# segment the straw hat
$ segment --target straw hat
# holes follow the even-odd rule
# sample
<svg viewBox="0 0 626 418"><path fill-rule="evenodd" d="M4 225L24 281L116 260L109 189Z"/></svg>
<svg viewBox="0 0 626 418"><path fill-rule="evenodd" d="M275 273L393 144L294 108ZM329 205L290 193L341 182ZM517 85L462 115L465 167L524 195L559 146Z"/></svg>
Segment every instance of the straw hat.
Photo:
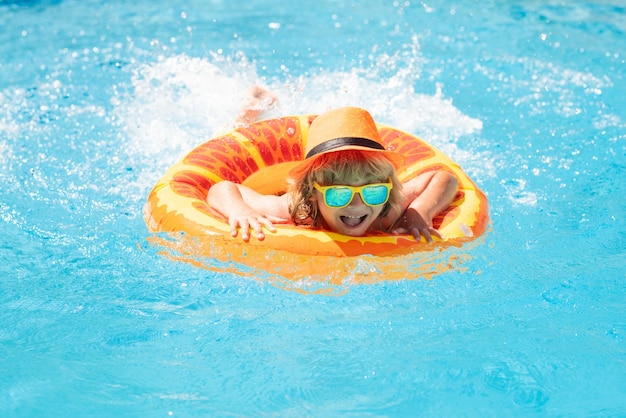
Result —
<svg viewBox="0 0 626 418"><path fill-rule="evenodd" d="M401 154L388 150L384 147L372 116L364 109L353 107L345 107L329 111L318 116L310 126L307 143L305 149L305 159L301 161L293 161L280 163L268 166L254 173L244 180L243 184L263 194L281 194L288 188L286 176L296 177L309 167L317 156L332 152L351 150L370 151L383 153L397 169L404 164L404 158Z"/></svg>
<svg viewBox="0 0 626 418"><path fill-rule="evenodd" d="M326 153L349 150L371 151L380 152L390 159L394 166L398 169L404 162L404 157L400 154L387 150L382 143L375 123L370 113L363 109L355 107L344 107L329 111L318 116L311 124L306 145L304 162L312 158Z"/></svg>

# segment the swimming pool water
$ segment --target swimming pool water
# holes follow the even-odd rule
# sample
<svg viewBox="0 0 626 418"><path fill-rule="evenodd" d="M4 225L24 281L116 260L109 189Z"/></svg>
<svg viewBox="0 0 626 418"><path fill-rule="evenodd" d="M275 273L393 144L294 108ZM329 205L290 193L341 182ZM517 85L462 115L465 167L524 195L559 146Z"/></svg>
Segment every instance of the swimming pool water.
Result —
<svg viewBox="0 0 626 418"><path fill-rule="evenodd" d="M3 416L605 416L626 416L626 266L624 183L626 160L625 51L626 10L619 1L357 2L186 1L0 1L0 367L0 411ZM489 196L492 224L482 242L458 250L465 262L428 280L409 273L417 268L407 262L407 280L356 285L347 281L327 295L296 292L263 275L219 273L167 258L151 243L141 213L148 191L169 165L216 132L230 128L246 89L258 82L277 92L281 101L266 116L316 112L346 104L368 107L377 119L419 135L452 156Z"/></svg>

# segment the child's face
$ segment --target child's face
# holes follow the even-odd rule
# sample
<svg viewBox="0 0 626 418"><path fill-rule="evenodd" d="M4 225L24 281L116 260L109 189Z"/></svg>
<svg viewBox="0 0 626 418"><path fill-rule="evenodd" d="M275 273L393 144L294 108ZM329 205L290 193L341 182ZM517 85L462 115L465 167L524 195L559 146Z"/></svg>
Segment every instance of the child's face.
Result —
<svg viewBox="0 0 626 418"><path fill-rule="evenodd" d="M312 196L312 200L318 205L318 211L321 216L326 229L346 235L351 236L363 236L377 219L383 210L384 205L370 206L364 203L359 193L355 193L352 200L347 206L340 208L330 207L325 204L323 196L319 191L315 190ZM358 186L369 183L369 182L354 184L347 184L353 186Z"/></svg>

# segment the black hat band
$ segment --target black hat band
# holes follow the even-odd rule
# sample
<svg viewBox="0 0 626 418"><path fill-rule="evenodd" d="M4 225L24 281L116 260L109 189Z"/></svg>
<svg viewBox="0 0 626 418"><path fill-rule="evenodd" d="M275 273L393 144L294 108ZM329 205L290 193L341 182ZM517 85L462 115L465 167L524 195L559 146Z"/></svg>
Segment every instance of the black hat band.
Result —
<svg viewBox="0 0 626 418"><path fill-rule="evenodd" d="M351 146L351 145L364 147L379 150L386 150L380 143L369 139L357 137L341 137L331 140L325 141L312 148L306 155L305 159L331 150L337 148L345 146Z"/></svg>

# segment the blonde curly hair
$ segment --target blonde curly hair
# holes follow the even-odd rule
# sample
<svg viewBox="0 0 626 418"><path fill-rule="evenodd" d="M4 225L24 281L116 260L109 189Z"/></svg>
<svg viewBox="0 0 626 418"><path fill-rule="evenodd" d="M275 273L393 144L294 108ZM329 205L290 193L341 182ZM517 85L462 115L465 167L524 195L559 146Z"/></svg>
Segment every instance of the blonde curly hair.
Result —
<svg viewBox="0 0 626 418"><path fill-rule="evenodd" d="M293 222L298 225L312 225L319 228L320 223L318 205L311 198L314 192L313 184L316 182L323 186L338 184L373 183L392 181L392 187L389 199L383 208L379 218L385 217L393 207L398 208L402 199L402 186L397 177L395 168L391 161L383 154L377 152L354 150L345 150L322 154L311 159L310 163L302 164L290 172L288 180L289 187L287 192L291 194L291 206L289 210Z"/></svg>

